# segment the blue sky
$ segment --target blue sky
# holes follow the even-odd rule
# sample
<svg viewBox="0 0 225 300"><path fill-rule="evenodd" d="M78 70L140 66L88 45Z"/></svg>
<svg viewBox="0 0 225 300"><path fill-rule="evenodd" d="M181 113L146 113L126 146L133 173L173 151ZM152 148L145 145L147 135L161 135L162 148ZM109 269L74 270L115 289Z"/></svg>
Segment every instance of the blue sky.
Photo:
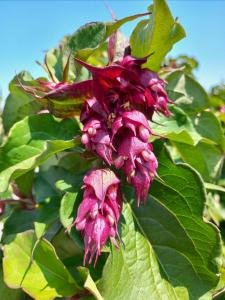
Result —
<svg viewBox="0 0 225 300"><path fill-rule="evenodd" d="M25 69L30 71L34 77L43 75L43 71L35 62L35 60L42 61L46 50L57 45L58 41L66 34L70 34L80 26L91 21L109 21L111 18L103 0L81 1L53 1L4 1L0 0L0 83L3 93L3 97L7 96L8 91L7 87L9 82L15 74ZM168 2L174 16L178 16L181 23L186 31L188 37L175 45L171 53L172 55L183 54L194 56L199 60L200 66L197 75L200 82L207 89L211 86L225 80L225 1L185 0L169 0ZM107 1L115 12L118 18L138 13L145 12L147 7L152 1L116 0ZM123 27L124 32L128 37L135 24L135 21Z"/></svg>

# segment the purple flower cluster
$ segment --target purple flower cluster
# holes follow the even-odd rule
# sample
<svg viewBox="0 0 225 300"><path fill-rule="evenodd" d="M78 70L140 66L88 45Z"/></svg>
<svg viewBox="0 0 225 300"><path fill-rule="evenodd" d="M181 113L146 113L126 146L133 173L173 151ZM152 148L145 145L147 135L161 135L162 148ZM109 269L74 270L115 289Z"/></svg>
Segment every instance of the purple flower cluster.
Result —
<svg viewBox="0 0 225 300"><path fill-rule="evenodd" d="M150 184L156 174L157 164L157 160L152 150L152 145L148 142L151 132L148 121L152 116L155 111L163 113L167 116L170 114L167 105L169 101L168 97L164 89L164 81L158 77L156 73L140 67L147 59L135 59L130 56L125 56L123 59L109 66L102 68L98 68L91 66L84 62L76 60L92 73L93 95L91 99L87 99L83 107L81 115L81 121L84 126L82 133L82 143L85 145L86 149L95 153L104 160L106 164L113 165L124 172L128 181L134 188L136 192L137 200L138 205L146 200Z"/></svg>
<svg viewBox="0 0 225 300"><path fill-rule="evenodd" d="M112 166L121 170L125 175L128 183L134 187L138 206L146 200L150 185L156 174L158 163L153 151L152 144L148 141L152 133L149 123L155 111L166 116L170 115L168 108L169 99L165 90L165 82L154 72L141 67L148 59L137 59L127 55L120 60L102 68L95 67L77 59L76 62L88 69L92 75L92 79L72 84L64 83L47 83L39 81L40 89L35 91L41 93L38 97L50 100L64 101L68 99L74 99L74 103L83 103L80 118L83 125L81 141L87 150L99 156L108 167ZM89 172L84 179L84 194L74 224L84 237L85 249L84 263L88 260L90 264L94 257L96 261L106 240L110 237L116 246L117 225L122 207L122 198L119 186L120 181L110 169L101 169ZM25 88L29 92L34 93L33 88ZM64 116L71 116L70 111Z"/></svg>
<svg viewBox="0 0 225 300"><path fill-rule="evenodd" d="M138 206L146 200L151 181L155 177L158 164L157 160L152 150L152 145L149 141L151 130L148 120L152 118L154 112L160 112L169 117L170 113L167 106L169 100L164 88L165 82L159 78L157 74L140 67L146 59L135 59L130 56L126 56L120 61L104 68L96 68L84 62L77 60L80 64L88 69L92 74L92 83L93 93L91 98L86 99L80 117L83 127L81 140L86 149L96 154L108 165L122 170L126 176L127 180L135 189ZM89 256L89 264L96 254L95 264L103 246L109 237L117 247L115 236L118 236L117 225L122 207L122 196L119 187L119 180L112 171L106 169L91 171L84 178L85 189L82 203L80 205L75 223L76 229L81 231L84 237L85 249L84 264Z"/></svg>

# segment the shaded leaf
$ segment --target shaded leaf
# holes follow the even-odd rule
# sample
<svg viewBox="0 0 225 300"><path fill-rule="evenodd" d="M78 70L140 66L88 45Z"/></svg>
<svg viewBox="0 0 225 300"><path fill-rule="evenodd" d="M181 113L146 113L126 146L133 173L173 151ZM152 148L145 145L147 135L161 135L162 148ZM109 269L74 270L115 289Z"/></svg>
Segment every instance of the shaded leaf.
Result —
<svg viewBox="0 0 225 300"><path fill-rule="evenodd" d="M225 208L223 204L220 200L220 196L217 194L212 194L210 191L207 195L207 199L206 206L207 210L205 210L205 218L209 220L211 220L218 226L221 224L219 223L225 220Z"/></svg>
<svg viewBox="0 0 225 300"><path fill-rule="evenodd" d="M86 99L92 97L93 90L92 87L92 83L92 80L83 81L70 84L64 84L46 93L41 97L47 102L47 106L50 112L57 117L64 118L73 117L80 114L81 109L83 104Z"/></svg>
<svg viewBox="0 0 225 300"><path fill-rule="evenodd" d="M65 153L60 159L58 163L59 166L65 168L65 169L74 173L74 171L79 172L86 172L92 168L94 167L96 161L94 161L94 162L84 158L81 155L81 153L75 152L71 152L69 153Z"/></svg>
<svg viewBox="0 0 225 300"><path fill-rule="evenodd" d="M76 245L73 241L68 235L65 231L64 227L63 229L58 232L54 237L51 242L55 248L58 256L61 258L59 259L65 260L69 258L75 257L79 256L80 264L82 264L83 258L83 249L82 249Z"/></svg>
<svg viewBox="0 0 225 300"><path fill-rule="evenodd" d="M32 194L32 190L34 174L34 170L32 170L28 172L19 177L15 180L16 187L21 195L28 197L30 197Z"/></svg>
<svg viewBox="0 0 225 300"><path fill-rule="evenodd" d="M14 210L11 214L7 219L4 226L4 238L10 235L22 232L30 229L34 229L35 224L38 226L36 223L39 223L39 230L42 225L42 234L57 220L58 216L59 203L52 200L48 202L50 203L45 203L39 204L37 208L32 210L24 210L18 209Z"/></svg>
<svg viewBox="0 0 225 300"><path fill-rule="evenodd" d="M51 166L45 170L42 170L42 166L40 172L35 176L34 185L34 193L36 201L40 203L50 201L47 199L51 198L58 199L60 200L64 192L64 191L63 187L72 188L72 185L79 185L82 179L81 176L73 171L69 171L57 165L53 165L55 166Z"/></svg>

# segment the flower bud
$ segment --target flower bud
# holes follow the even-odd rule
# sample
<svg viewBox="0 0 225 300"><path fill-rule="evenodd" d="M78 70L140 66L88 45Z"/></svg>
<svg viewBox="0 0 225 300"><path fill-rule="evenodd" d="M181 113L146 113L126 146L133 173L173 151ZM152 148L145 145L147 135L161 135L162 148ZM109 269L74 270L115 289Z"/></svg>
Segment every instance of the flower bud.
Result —
<svg viewBox="0 0 225 300"><path fill-rule="evenodd" d="M87 122L85 122L83 130L82 129L83 135L81 140L88 150L93 152L102 158L107 164L111 165L112 163L112 154L111 137L110 132L107 127L105 122L99 117L91 117L93 118L87 120Z"/></svg>
<svg viewBox="0 0 225 300"><path fill-rule="evenodd" d="M149 138L150 134L148 129L142 125L139 127L139 135L142 141L147 142Z"/></svg>
<svg viewBox="0 0 225 300"><path fill-rule="evenodd" d="M114 160L114 164L117 169L119 169L123 166L124 162L124 157L123 156L119 156Z"/></svg>
<svg viewBox="0 0 225 300"><path fill-rule="evenodd" d="M114 218L112 216L108 215L107 216L108 221L109 219L110 226L113 226L115 222Z"/></svg>
<svg viewBox="0 0 225 300"><path fill-rule="evenodd" d="M82 145L83 143L85 145L89 143L89 138L88 134L84 133L81 138Z"/></svg>
<svg viewBox="0 0 225 300"><path fill-rule="evenodd" d="M150 161L151 160L151 156L149 152L145 150L143 151L141 152L143 153L141 153L143 157L146 161Z"/></svg>
<svg viewBox="0 0 225 300"><path fill-rule="evenodd" d="M88 128L88 133L90 136L94 136L96 133L96 129L92 127Z"/></svg>

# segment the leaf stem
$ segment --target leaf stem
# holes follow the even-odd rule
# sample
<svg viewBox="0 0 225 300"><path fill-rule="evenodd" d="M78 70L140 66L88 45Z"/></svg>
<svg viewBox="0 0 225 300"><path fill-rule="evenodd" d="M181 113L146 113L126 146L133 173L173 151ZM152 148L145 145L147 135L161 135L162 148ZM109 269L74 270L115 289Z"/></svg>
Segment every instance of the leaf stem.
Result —
<svg viewBox="0 0 225 300"><path fill-rule="evenodd" d="M212 295L212 299L216 299L216 298L224 293L225 293L225 287L224 287Z"/></svg>

